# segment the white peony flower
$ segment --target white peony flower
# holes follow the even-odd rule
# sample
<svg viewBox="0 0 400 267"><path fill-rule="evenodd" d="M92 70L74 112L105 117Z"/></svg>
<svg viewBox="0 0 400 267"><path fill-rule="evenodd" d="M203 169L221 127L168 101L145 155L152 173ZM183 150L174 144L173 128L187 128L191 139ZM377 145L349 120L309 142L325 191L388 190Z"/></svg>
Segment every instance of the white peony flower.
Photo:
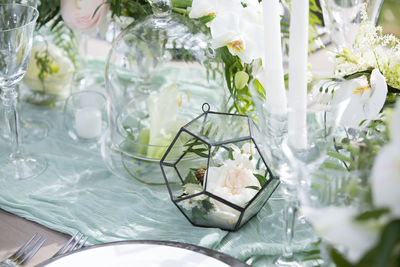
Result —
<svg viewBox="0 0 400 267"><path fill-rule="evenodd" d="M335 93L333 101L337 101L337 99L342 99L350 96L350 101L341 119L340 124L346 127L350 127L355 128L359 127L361 122L365 120L375 119L381 110L385 102L388 89L385 79L378 69L374 69L371 74L371 84L368 84L367 80L362 78L351 80L343 83L340 89L338 89Z"/></svg>
<svg viewBox="0 0 400 267"><path fill-rule="evenodd" d="M352 263L356 263L366 252L374 246L378 239L379 235L379 227L375 227L367 222L361 223L354 220L354 219L358 212L355 208L347 207L335 207L331 206L323 209L318 209L307 207L302 208L302 213L313 226L317 234L330 243L337 246L343 246L347 251L347 257Z"/></svg>

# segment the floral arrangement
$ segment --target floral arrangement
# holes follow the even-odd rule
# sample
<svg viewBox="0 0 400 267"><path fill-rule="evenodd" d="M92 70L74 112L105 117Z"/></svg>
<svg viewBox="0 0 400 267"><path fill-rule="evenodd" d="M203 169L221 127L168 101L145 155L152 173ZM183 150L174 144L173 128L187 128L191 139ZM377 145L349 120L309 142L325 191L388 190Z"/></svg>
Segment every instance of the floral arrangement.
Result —
<svg viewBox="0 0 400 267"><path fill-rule="evenodd" d="M346 175L353 176L348 183L336 189L338 193L343 192L347 194L346 205L332 206L319 209L306 207L302 210L317 232L329 245L329 256L337 266L397 266L399 257L400 233L400 220L398 208L399 198L399 154L400 104L398 100L394 113L392 109L400 93L400 40L392 35L383 35L381 26L376 27L368 20L365 9L361 11L362 21L357 37L352 47L345 47L338 51L332 51L335 69L334 78L321 80L312 86L309 104L323 109L332 107L340 100L348 98L348 105L342 112L341 127L337 133L334 150L329 152L330 159L322 165L322 172L328 173L332 169Z"/></svg>
<svg viewBox="0 0 400 267"><path fill-rule="evenodd" d="M361 10L362 20L357 36L351 48L344 47L339 51L332 51L334 67L334 78L321 80L314 86L310 95L313 103L326 104L334 103L341 99L350 97L350 102L341 121L341 125L352 128L357 128L362 125L364 128L369 124L366 122L376 119L384 106L392 106L396 100L400 93L400 40L393 35L383 35L381 26L375 27L371 21L369 21L365 8Z"/></svg>
<svg viewBox="0 0 400 267"><path fill-rule="evenodd" d="M233 144L230 145L230 158L225 161L218 166L212 167L202 167L192 171L186 176L182 197L202 192L205 186L204 178L207 174L207 190L211 193L243 208L256 194L263 184L257 177L258 175L262 176L256 168L257 161L251 156L255 148L251 148L251 143L246 143L240 148ZM183 208L187 210L191 210L195 208L203 215L207 215L208 219L224 224L235 224L239 218L240 212L216 200L205 195L201 195L196 197L184 200L180 202Z"/></svg>
<svg viewBox="0 0 400 267"><path fill-rule="evenodd" d="M227 111L243 114L250 114L256 110L248 86L248 82L259 68L262 56L263 44L260 40L260 35L263 31L261 1L255 0L230 1L226 0L215 1L181 0L171 0L173 11L177 14L188 17L197 25L206 25L212 39L213 47L217 49L219 60L223 63L226 82L230 95L230 105ZM152 1L142 0L98 0L76 1L42 0L38 7L40 14L38 21L38 28L50 23L54 26L65 23L73 29L92 34L96 32L104 33L107 23L113 19L121 25L127 26L127 22L121 24L121 20L136 22L152 13ZM322 24L318 16L320 12L315 0L310 0L310 31L315 31L315 25ZM288 38L288 23L282 20L282 38ZM263 90L261 86L261 95Z"/></svg>
<svg viewBox="0 0 400 267"><path fill-rule="evenodd" d="M364 138L353 144L348 143L348 150L352 151L350 157L331 155L342 160L348 168L342 171L367 169L365 176L369 185L363 193L366 197L362 198L360 205L354 205L356 194L360 195L360 184L356 182L347 188L340 188L337 190L345 190L354 196L350 200L351 206L330 206L325 208L317 209L305 207L302 212L313 225L317 233L330 245L329 249L331 258L337 266L397 266L399 254L398 247L400 243L400 216L398 204L400 200L399 196L400 170L399 166L400 154L399 132L400 128L400 103L397 103L395 111L391 111L389 129L391 140L387 142ZM359 172L354 178L360 179ZM340 170L337 165L333 165L336 170Z"/></svg>

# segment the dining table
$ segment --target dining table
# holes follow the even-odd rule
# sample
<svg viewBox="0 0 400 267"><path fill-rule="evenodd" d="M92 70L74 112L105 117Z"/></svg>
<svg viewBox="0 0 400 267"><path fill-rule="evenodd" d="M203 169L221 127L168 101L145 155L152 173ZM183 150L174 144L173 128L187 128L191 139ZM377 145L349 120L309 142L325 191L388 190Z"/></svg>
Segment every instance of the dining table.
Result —
<svg viewBox="0 0 400 267"><path fill-rule="evenodd" d="M259 213L238 231L230 232L215 228L202 228L191 225L169 199L168 193L165 186L150 186L126 177L119 177L108 170L102 159L101 150L101 142L85 144L70 139L63 123L63 112L64 102L60 101L53 107L32 105L21 100L19 105L23 118L29 116L44 120L49 126L48 136L43 139L22 145L24 150L44 156L49 164L46 171L38 177L27 180L16 180L11 177L0 177L0 261L12 254L36 232L47 239L43 246L26 266L34 266L50 258L75 233L79 231L88 236L86 246L124 240L161 240L181 242L205 247L224 253L253 266L271 266L274 259L282 253L284 238L282 212L285 203L279 187ZM104 66L111 43L93 38L88 41L88 52L90 57L95 59L98 78L96 90L106 93L104 81ZM293 248L296 254L306 260L308 252L314 249L318 238L308 223L305 222L296 226ZM333 66L329 59L329 49L320 49L309 55L309 62L312 67L311 73L321 75L331 75ZM9 145L6 140L0 139L0 155L9 151ZM318 262L308 261L306 265L310 266L317 265Z"/></svg>

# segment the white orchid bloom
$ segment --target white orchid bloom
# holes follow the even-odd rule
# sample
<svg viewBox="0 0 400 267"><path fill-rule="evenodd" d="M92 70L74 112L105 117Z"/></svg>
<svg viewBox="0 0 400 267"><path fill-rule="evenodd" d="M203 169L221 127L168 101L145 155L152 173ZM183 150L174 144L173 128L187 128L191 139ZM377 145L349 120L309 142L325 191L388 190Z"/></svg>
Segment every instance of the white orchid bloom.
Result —
<svg viewBox="0 0 400 267"><path fill-rule="evenodd" d="M378 239L379 235L379 229L365 223L360 223L354 220L355 217L358 213L357 209L349 207L335 207L331 206L323 209L318 209L307 207L302 207L302 212L313 226L317 234L327 241L334 245L342 246L346 249L348 253L347 257L352 263L356 263L366 252L374 246Z"/></svg>
<svg viewBox="0 0 400 267"><path fill-rule="evenodd" d="M392 142L381 150L375 160L371 176L373 200L375 205L379 207L388 207L396 218L400 218L400 140L400 102L398 102L390 126L392 137L393 137Z"/></svg>
<svg viewBox="0 0 400 267"><path fill-rule="evenodd" d="M350 95L350 101L341 119L340 124L346 127L350 127L355 128L359 127L362 121L367 120L375 119L381 110L385 102L387 93L388 91L385 79L378 69L374 69L371 74L371 79L370 77L371 84L369 85L367 79L355 79L344 83L339 90L335 91L334 101L338 99L342 99Z"/></svg>
<svg viewBox="0 0 400 267"><path fill-rule="evenodd" d="M244 9L244 13L246 16L244 19L248 20L257 24L263 25L263 14L262 3L261 3L257 0L245 0L241 2L246 6Z"/></svg>
<svg viewBox="0 0 400 267"><path fill-rule="evenodd" d="M334 94L334 91L337 86L337 83L333 81L329 80L320 80L313 86L311 92L306 96L308 97L307 102L307 106L309 109L318 110L325 110L330 108Z"/></svg>
<svg viewBox="0 0 400 267"><path fill-rule="evenodd" d="M241 8L243 7L240 2L241 1L235 0L193 0L192 3L191 9L189 15L190 18L200 18L204 16L211 15L215 17L221 12L223 12L232 8Z"/></svg>
<svg viewBox="0 0 400 267"><path fill-rule="evenodd" d="M213 48L217 48L227 46L231 54L236 55L245 63L251 63L253 59L263 58L263 42L261 37L263 33L263 27L258 24L250 22L244 19L245 15L242 16L244 8L240 8L238 12L224 12L216 17L210 27L213 40L212 43Z"/></svg>

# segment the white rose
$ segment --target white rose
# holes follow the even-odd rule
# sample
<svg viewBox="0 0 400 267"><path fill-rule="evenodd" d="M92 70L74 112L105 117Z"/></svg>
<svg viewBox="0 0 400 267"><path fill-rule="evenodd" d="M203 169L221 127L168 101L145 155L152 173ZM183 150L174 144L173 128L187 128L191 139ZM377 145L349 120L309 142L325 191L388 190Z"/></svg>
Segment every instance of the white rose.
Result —
<svg viewBox="0 0 400 267"><path fill-rule="evenodd" d="M256 151L254 146L250 144L246 144L240 149L234 145L231 146L233 150L233 160L227 160L221 167L209 167L207 171L207 191L232 203L243 208L256 195L258 191L247 187L252 186L260 187L260 183L254 175L256 173L254 161L251 156ZM209 216L214 218L213 220L220 223L224 223L233 224L237 222L240 212L221 202L211 198L211 202L214 204L214 208Z"/></svg>

